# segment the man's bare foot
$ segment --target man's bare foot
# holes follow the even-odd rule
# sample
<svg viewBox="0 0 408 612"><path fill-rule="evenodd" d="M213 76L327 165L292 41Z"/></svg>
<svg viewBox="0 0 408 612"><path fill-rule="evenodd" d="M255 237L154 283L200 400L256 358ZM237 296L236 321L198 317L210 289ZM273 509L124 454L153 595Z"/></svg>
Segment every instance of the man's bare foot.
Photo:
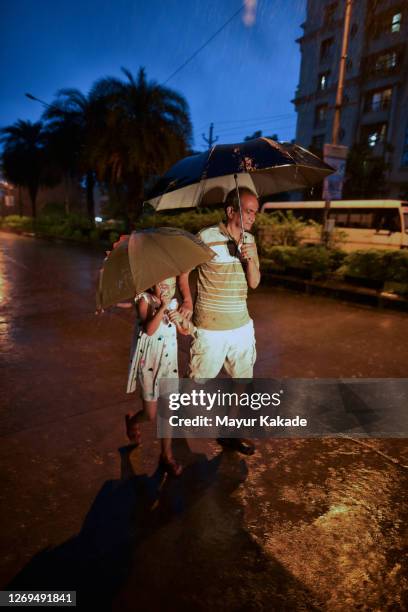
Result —
<svg viewBox="0 0 408 612"><path fill-rule="evenodd" d="M126 414L125 418L126 426L126 434L130 441L136 444L141 444L141 434L140 429L135 419L135 415L131 417L131 414Z"/></svg>

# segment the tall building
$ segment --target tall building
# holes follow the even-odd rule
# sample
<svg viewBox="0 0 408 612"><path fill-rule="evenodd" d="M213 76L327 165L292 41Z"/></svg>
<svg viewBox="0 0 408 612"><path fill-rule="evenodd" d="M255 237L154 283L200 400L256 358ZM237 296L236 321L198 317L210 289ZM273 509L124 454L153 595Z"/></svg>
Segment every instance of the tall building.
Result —
<svg viewBox="0 0 408 612"><path fill-rule="evenodd" d="M356 143L367 143L373 157L383 157L389 166L385 196L408 198L408 0L353 0L349 36L349 43L346 66L343 105L341 111L341 125L338 144L350 146ZM299 84L293 101L298 115L296 142L321 152L325 143L331 143L331 138L342 41L346 0L307 0L307 18L302 27L305 33L298 40L302 56Z"/></svg>

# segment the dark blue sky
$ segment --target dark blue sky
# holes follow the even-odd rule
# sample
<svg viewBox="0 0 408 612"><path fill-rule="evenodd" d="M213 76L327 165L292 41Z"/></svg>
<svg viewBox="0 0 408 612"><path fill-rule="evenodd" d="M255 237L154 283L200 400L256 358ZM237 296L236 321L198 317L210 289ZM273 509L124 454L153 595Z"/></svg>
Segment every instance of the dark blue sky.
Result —
<svg viewBox="0 0 408 612"><path fill-rule="evenodd" d="M63 87L77 87L86 93L94 81L104 75L121 76L120 67L125 66L135 74L140 66L145 66L148 78L163 82L217 30L243 4L240 0L72 0L13 0L2 5L2 26L0 31L2 50L0 62L2 84L0 122L2 127L19 119L38 120L42 110L41 105L24 97L25 91L49 102L57 90ZM257 0L255 23L249 27L243 23L244 11L239 15L189 64L169 81L168 85L183 94L189 103L194 130L195 149L206 147L201 135L213 121L221 142L238 142L258 128L266 134L278 133L281 140L294 138L296 117L291 100L294 96L299 74L300 52L295 40L301 33L300 24L304 21L306 0Z"/></svg>

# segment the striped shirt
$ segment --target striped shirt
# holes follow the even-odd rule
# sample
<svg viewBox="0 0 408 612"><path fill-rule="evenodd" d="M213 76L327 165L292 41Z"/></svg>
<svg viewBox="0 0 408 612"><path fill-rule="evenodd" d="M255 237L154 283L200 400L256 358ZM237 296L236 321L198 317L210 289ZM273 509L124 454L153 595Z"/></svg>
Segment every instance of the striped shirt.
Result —
<svg viewBox="0 0 408 612"><path fill-rule="evenodd" d="M248 323L250 319L247 307L247 300L248 286L243 265L238 256L237 245L224 224L220 223L219 225L203 229L198 233L198 237L211 248L217 254L212 260L198 267L197 295L194 310L194 323L197 327L210 330L228 330L240 327ZM254 237L250 233L245 232L245 244L255 243ZM256 261L259 268L259 262L256 256Z"/></svg>

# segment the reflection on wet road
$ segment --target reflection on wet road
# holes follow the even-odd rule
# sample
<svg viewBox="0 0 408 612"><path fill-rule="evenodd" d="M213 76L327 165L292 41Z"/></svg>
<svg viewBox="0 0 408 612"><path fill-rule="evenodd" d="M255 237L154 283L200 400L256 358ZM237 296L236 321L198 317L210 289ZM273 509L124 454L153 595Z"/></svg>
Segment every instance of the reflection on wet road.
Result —
<svg viewBox="0 0 408 612"><path fill-rule="evenodd" d="M406 560L407 482L408 447L405 440L369 440L367 448L349 439L259 441L257 454L244 459L232 453L221 453L214 440L175 441L175 452L187 467L180 481L165 480L156 468L159 450L153 426L146 424L142 447L125 446L123 415L135 409L136 398L124 394L133 312L117 308L95 317L94 291L97 271L104 253L0 233L0 333L2 357L0 367L0 458L2 469L2 532L1 582L17 588L78 588L81 609L88 610L91 597L101 610L174 609L275 610L401 610L406 608L407 584ZM260 377L372 377L406 377L408 354L406 338L408 316L262 287L250 295L250 309L256 325L258 358L255 374ZM186 365L188 341L181 340L181 371Z"/></svg>

